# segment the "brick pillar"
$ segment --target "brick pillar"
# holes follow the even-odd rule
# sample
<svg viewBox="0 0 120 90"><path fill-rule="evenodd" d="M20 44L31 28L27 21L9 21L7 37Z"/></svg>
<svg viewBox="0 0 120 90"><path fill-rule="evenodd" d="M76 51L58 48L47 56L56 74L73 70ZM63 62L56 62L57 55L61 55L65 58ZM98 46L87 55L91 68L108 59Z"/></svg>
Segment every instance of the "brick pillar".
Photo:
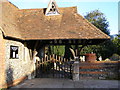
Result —
<svg viewBox="0 0 120 90"><path fill-rule="evenodd" d="M75 61L73 65L73 81L79 81L79 61Z"/></svg>
<svg viewBox="0 0 120 90"><path fill-rule="evenodd" d="M0 88L6 88L6 86L4 86L6 80L5 73L5 39L4 41L3 36L1 30L0 31Z"/></svg>

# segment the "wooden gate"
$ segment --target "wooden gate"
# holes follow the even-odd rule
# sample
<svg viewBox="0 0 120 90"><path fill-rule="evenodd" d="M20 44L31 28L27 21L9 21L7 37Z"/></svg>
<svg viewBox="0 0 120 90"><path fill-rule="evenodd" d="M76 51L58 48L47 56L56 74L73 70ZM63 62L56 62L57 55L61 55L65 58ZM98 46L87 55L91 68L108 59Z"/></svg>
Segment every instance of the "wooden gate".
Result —
<svg viewBox="0 0 120 90"><path fill-rule="evenodd" d="M69 60L59 56L55 55L49 55L51 56L46 56L46 57L41 59L41 60L36 62L36 78L70 78L71 80L72 76L72 60Z"/></svg>

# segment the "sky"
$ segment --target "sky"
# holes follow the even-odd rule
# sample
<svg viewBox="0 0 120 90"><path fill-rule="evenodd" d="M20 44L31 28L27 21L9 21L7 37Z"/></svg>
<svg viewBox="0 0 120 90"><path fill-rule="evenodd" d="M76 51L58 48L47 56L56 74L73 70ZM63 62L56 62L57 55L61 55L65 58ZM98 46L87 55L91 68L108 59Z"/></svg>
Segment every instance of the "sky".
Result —
<svg viewBox="0 0 120 90"><path fill-rule="evenodd" d="M119 15L118 20L118 25L119 35L120 33L120 2L119 0L118 7L118 17Z"/></svg>
<svg viewBox="0 0 120 90"><path fill-rule="evenodd" d="M118 4L119 6L120 9L120 6L120 4L117 3L120 1L120 0L55 0L57 3L58 7L66 7L77 6L78 13L82 15L83 16L84 16L88 13L86 12L90 12L97 9L101 11L105 15L107 20L109 23L109 27L110 33L111 35L116 34L118 34ZM40 8L47 8L48 4L50 0L8 0L11 2L19 8L22 9ZM119 10L119 16L120 14L120 10ZM119 31L120 29L120 24L119 26ZM120 18L119 19L120 21Z"/></svg>

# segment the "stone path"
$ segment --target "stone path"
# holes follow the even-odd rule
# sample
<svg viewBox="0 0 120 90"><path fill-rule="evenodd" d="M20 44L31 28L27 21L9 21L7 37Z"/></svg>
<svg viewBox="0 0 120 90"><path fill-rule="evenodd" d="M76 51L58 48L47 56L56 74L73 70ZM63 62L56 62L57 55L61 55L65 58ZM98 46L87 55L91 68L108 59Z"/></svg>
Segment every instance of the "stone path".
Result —
<svg viewBox="0 0 120 90"><path fill-rule="evenodd" d="M114 80L85 80L73 81L69 79L61 79L47 78L34 78L36 79L28 80L27 80L20 84L14 87L13 87L9 89L20 88L116 88L120 90L120 89L119 85L120 81Z"/></svg>

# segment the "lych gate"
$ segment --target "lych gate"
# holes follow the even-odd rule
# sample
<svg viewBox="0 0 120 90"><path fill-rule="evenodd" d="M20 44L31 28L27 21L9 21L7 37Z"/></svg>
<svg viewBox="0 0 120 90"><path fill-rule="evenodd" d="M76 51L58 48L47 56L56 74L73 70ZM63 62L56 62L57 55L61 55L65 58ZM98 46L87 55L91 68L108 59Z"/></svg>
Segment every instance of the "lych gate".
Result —
<svg viewBox="0 0 120 90"><path fill-rule="evenodd" d="M31 46L35 48L32 48L33 52L33 60L35 64L34 73L36 78L68 78L72 79L73 69L73 65L75 61L80 61L80 59L79 55L76 55L81 52L78 51L76 52L72 49L71 51L70 45L74 45L77 47L76 50L78 50L78 47L77 46L80 45L88 45L97 44L104 41L105 40L100 40L98 43L97 40L85 40L85 39L83 40L79 39L80 40L74 39L72 40L70 39L66 40L41 40L29 41L29 46L33 44L34 42L34 44L35 45ZM70 52L69 51L71 52L71 57L66 57L67 55L67 53L62 56L57 55L53 53L52 54L48 53L50 51L49 48L50 46L54 46L57 45L64 45L70 50L66 52ZM46 52L47 51L47 54Z"/></svg>
<svg viewBox="0 0 120 90"><path fill-rule="evenodd" d="M97 28L77 13L77 7L65 7L59 8L56 4L55 0L51 0L48 6L48 8L36 9L21 9L21 10L8 1L4 0L3 2L0 2L1 13L2 18L0 18L2 22L1 24L0 22L0 46L1 44L0 50L4 52L0 54L0 58L1 62L0 65L2 73L0 76L0 87L7 87L18 84L20 82L27 78L41 77L45 77L66 78L71 78L76 75L77 76L75 73L79 73L75 66L78 66L77 61L75 64L74 61L80 59L75 56L79 56L78 45L83 45L83 46L87 45L98 44L105 41L106 40L110 39L110 37ZM66 52L64 56L60 56L53 53L49 54L45 52L45 48L46 46L50 46L53 45L65 45ZM75 45L76 50L73 51L70 45ZM67 51L68 49L71 53L72 52L70 57L68 57ZM71 74L74 73L73 75Z"/></svg>
<svg viewBox="0 0 120 90"><path fill-rule="evenodd" d="M36 77L39 78L39 77L42 78L72 78L72 65L70 61L62 57L55 55L54 57L54 53L53 55L47 56L47 57L42 59L41 61L37 61L36 64Z"/></svg>

